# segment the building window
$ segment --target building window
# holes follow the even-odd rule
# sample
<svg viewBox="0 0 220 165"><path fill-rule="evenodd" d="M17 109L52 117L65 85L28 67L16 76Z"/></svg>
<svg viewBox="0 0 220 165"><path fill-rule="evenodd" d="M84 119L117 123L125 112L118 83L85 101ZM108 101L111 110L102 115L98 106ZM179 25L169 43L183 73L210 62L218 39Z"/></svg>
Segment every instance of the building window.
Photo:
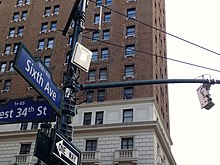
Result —
<svg viewBox="0 0 220 165"><path fill-rule="evenodd" d="M69 35L68 44L68 46L71 46L73 39L73 35Z"/></svg>
<svg viewBox="0 0 220 165"><path fill-rule="evenodd" d="M110 22L111 17L111 13L109 12L105 13L104 14L104 22Z"/></svg>
<svg viewBox="0 0 220 165"><path fill-rule="evenodd" d="M55 22L51 22L50 31L56 31L57 27L57 21L53 21Z"/></svg>
<svg viewBox="0 0 220 165"><path fill-rule="evenodd" d="M22 6L23 2L23 0L17 0L17 4L15 5L19 6Z"/></svg>
<svg viewBox="0 0 220 165"><path fill-rule="evenodd" d="M96 112L96 115L95 124L103 124L103 118L104 112L102 111L100 112Z"/></svg>
<svg viewBox="0 0 220 165"><path fill-rule="evenodd" d="M133 87L128 87L124 88L124 99L132 99L133 97L134 92L133 94L134 90Z"/></svg>
<svg viewBox="0 0 220 165"><path fill-rule="evenodd" d="M121 141L121 149L133 149L133 138L122 138Z"/></svg>
<svg viewBox="0 0 220 165"><path fill-rule="evenodd" d="M102 0L96 0L96 5L97 7L102 5Z"/></svg>
<svg viewBox="0 0 220 165"><path fill-rule="evenodd" d="M112 4L112 0L106 0L106 5L111 5Z"/></svg>
<svg viewBox="0 0 220 165"><path fill-rule="evenodd" d="M39 39L38 46L37 50L43 50L44 48L44 39L40 40Z"/></svg>
<svg viewBox="0 0 220 165"><path fill-rule="evenodd" d="M126 37L135 37L135 26L128 26L126 29Z"/></svg>
<svg viewBox="0 0 220 165"><path fill-rule="evenodd" d="M90 70L88 73L88 81L95 81L96 73L96 71L94 70Z"/></svg>
<svg viewBox="0 0 220 165"><path fill-rule="evenodd" d="M17 13L14 13L12 20L13 21L17 22L19 19L19 12L15 12Z"/></svg>
<svg viewBox="0 0 220 165"><path fill-rule="evenodd" d="M109 40L110 34L110 30L103 30L103 35L102 39L105 40Z"/></svg>
<svg viewBox="0 0 220 165"><path fill-rule="evenodd" d="M97 140L86 140L86 144L85 151L96 151L97 149Z"/></svg>
<svg viewBox="0 0 220 165"><path fill-rule="evenodd" d="M101 59L103 60L104 59L108 59L108 53L109 55L108 48L103 48L101 51Z"/></svg>
<svg viewBox="0 0 220 165"><path fill-rule="evenodd" d="M60 6L58 5L56 6L54 6L53 16L54 15L58 15L59 13Z"/></svg>
<svg viewBox="0 0 220 165"><path fill-rule="evenodd" d="M136 12L135 8L130 8L132 9L127 9L127 17L130 18L135 18L136 14Z"/></svg>
<svg viewBox="0 0 220 165"><path fill-rule="evenodd" d="M128 123L133 122L133 109L125 109L127 110L123 110L123 123Z"/></svg>
<svg viewBox="0 0 220 165"><path fill-rule="evenodd" d="M25 4L29 5L31 0L25 0Z"/></svg>
<svg viewBox="0 0 220 165"><path fill-rule="evenodd" d="M98 90L97 98L97 102L101 102L105 101L105 97L106 93L105 90Z"/></svg>
<svg viewBox="0 0 220 165"><path fill-rule="evenodd" d="M99 38L99 32L93 32L92 37L92 41L97 41Z"/></svg>
<svg viewBox="0 0 220 165"><path fill-rule="evenodd" d="M134 56L135 52L135 45L133 44L131 45L126 45L125 50L125 55L126 57L133 56Z"/></svg>
<svg viewBox="0 0 220 165"><path fill-rule="evenodd" d="M8 92L10 90L11 86L11 80L5 80L4 86L3 87L3 91L4 91Z"/></svg>
<svg viewBox="0 0 220 165"><path fill-rule="evenodd" d="M6 55L10 55L11 45L9 44L7 45L5 45L4 55L5 54Z"/></svg>
<svg viewBox="0 0 220 165"><path fill-rule="evenodd" d="M17 36L21 37L23 35L24 27L25 26L20 26L22 27L18 27L18 29Z"/></svg>
<svg viewBox="0 0 220 165"><path fill-rule="evenodd" d="M50 65L51 61L51 57L50 56L46 56L45 58L44 56L44 63L48 68Z"/></svg>
<svg viewBox="0 0 220 165"><path fill-rule="evenodd" d="M102 68L101 70L100 68L99 75L99 80L107 80L107 69L106 68Z"/></svg>
<svg viewBox="0 0 220 165"><path fill-rule="evenodd" d="M27 15L28 11L22 11L21 20L27 20Z"/></svg>
<svg viewBox="0 0 220 165"><path fill-rule="evenodd" d="M42 23L41 28L41 33L46 33L47 31L48 23L46 22L47 23Z"/></svg>
<svg viewBox="0 0 220 165"><path fill-rule="evenodd" d="M14 54L17 53L19 44L17 43L14 44L13 52Z"/></svg>
<svg viewBox="0 0 220 165"><path fill-rule="evenodd" d="M29 123L21 123L20 131L21 130L27 130L28 124Z"/></svg>
<svg viewBox="0 0 220 165"><path fill-rule="evenodd" d="M31 129L38 129L38 124L40 123L36 122L32 122Z"/></svg>
<svg viewBox="0 0 220 165"><path fill-rule="evenodd" d="M75 23L74 19L71 21L70 28L73 28L75 25Z"/></svg>
<svg viewBox="0 0 220 165"><path fill-rule="evenodd" d="M87 91L86 100L87 103L89 103L93 102L94 98L94 91L93 90L91 91Z"/></svg>
<svg viewBox="0 0 220 165"><path fill-rule="evenodd" d="M98 57L98 50L92 50L92 59L90 60L94 61L97 61Z"/></svg>
<svg viewBox="0 0 220 165"><path fill-rule="evenodd" d="M14 71L13 62L13 61L10 62L9 71L12 72Z"/></svg>
<svg viewBox="0 0 220 165"><path fill-rule="evenodd" d="M91 125L91 122L92 112L87 112L85 113L84 114L84 118L83 125Z"/></svg>
<svg viewBox="0 0 220 165"><path fill-rule="evenodd" d="M20 154L30 154L30 152L31 144L21 144L20 150Z"/></svg>
<svg viewBox="0 0 220 165"><path fill-rule="evenodd" d="M15 35L15 28L10 28L9 31L8 37L13 38Z"/></svg>
<svg viewBox="0 0 220 165"><path fill-rule="evenodd" d="M53 49L54 45L54 39L52 38L50 38L48 39L47 48L52 49Z"/></svg>
<svg viewBox="0 0 220 165"><path fill-rule="evenodd" d="M2 73L6 71L6 62L1 62L3 63L0 63L1 64L0 69L1 74Z"/></svg>
<svg viewBox="0 0 220 165"><path fill-rule="evenodd" d="M94 17L94 24L99 24L100 20L100 15L99 14L95 14Z"/></svg>
<svg viewBox="0 0 220 165"><path fill-rule="evenodd" d="M134 65L129 65L125 66L125 78L130 77L132 77L133 79L134 75Z"/></svg>
<svg viewBox="0 0 220 165"><path fill-rule="evenodd" d="M51 11L51 7L45 7L44 14L44 16L50 16Z"/></svg>

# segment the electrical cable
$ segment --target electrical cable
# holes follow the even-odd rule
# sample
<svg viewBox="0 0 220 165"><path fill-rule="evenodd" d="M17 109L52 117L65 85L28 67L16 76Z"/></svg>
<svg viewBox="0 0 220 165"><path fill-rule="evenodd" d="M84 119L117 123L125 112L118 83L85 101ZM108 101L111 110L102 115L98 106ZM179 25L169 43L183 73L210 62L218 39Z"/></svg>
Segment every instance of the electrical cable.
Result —
<svg viewBox="0 0 220 165"><path fill-rule="evenodd" d="M135 49L131 49L134 51L144 54L157 57L172 61L188 65L201 68L203 69L212 70L210 71L220 72L220 70L215 69L199 65L190 63L188 62L183 61L174 59L172 58L165 57L160 55L155 54L142 51ZM108 44L114 46L119 47L124 49L127 47L120 45L116 44L111 42L109 42L102 40L97 39L96 41ZM92 39L93 38L89 37L83 35L81 36L88 39Z"/></svg>
<svg viewBox="0 0 220 165"><path fill-rule="evenodd" d="M167 32L160 29L151 25L145 23L141 21L134 18L128 18L130 19L131 19L139 23L151 28L166 34L170 36L185 42L192 45L200 48L207 51L217 55L220 55L220 53L214 51L210 49L209 49L197 44L182 38ZM129 17L126 17L128 16L118 11L108 7L109 6L101 5L101 4L99 5L114 12L118 14L127 18ZM91 2L96 4L97 3L92 0L88 0Z"/></svg>

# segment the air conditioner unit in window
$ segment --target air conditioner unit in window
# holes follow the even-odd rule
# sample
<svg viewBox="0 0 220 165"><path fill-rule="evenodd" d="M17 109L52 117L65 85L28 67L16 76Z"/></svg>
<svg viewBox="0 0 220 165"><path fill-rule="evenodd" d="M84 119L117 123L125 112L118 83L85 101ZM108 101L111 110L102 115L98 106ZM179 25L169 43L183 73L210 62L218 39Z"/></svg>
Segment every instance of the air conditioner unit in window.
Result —
<svg viewBox="0 0 220 165"><path fill-rule="evenodd" d="M1 90L1 93L4 93L9 92L9 89L5 89Z"/></svg>
<svg viewBox="0 0 220 165"><path fill-rule="evenodd" d="M28 86L27 89L30 90L34 88L32 86Z"/></svg>

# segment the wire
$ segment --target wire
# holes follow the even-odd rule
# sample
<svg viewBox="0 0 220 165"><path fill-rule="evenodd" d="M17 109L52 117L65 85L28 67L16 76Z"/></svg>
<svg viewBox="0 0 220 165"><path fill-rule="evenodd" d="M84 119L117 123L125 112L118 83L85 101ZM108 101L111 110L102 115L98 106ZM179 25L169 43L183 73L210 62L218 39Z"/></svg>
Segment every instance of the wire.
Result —
<svg viewBox="0 0 220 165"><path fill-rule="evenodd" d="M168 60L173 61L184 64L192 66L201 68L217 72L220 72L220 70L215 69L199 65L190 63L188 62L177 60L172 58L164 57L165 56L155 54L142 51L135 49L131 49L131 50L144 54L156 57L162 58ZM103 40L99 40L97 39L96 41L104 43L118 47L123 48L127 48L124 46L120 45L110 42L105 41ZM89 37L83 35L81 36L88 39L92 39L93 38Z"/></svg>
<svg viewBox="0 0 220 165"><path fill-rule="evenodd" d="M134 18L128 18L130 19L131 19L146 26L161 32L173 37L180 40L190 44L194 46L198 47L202 49L217 55L220 55L220 53L214 51L210 49L209 49L197 44L182 38L167 32L153 26L145 23L141 21ZM127 18L129 17L126 17L128 16L118 11L108 7L104 5L99 5L114 12L118 14ZM91 2L96 4L97 3L92 0L88 0Z"/></svg>

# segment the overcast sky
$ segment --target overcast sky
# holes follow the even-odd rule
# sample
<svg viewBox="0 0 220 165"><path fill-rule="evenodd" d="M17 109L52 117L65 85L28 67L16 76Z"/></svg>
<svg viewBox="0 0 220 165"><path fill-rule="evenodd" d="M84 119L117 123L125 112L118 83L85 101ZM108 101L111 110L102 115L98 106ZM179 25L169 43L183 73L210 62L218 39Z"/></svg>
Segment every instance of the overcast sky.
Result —
<svg viewBox="0 0 220 165"><path fill-rule="evenodd" d="M203 84L169 84L169 91L170 115L171 137L173 141L172 151L175 159L178 165L214 165L219 164L220 132L220 85L212 85L210 92L215 106L208 111L204 109L201 109L196 90ZM220 23L219 19L220 13L220 1L218 0L170 0L166 0L166 10L167 32L171 33L178 36L219 53L220 53L220 44L219 40L220 36ZM218 70L219 72L212 71L207 69L203 69L175 62L168 61L168 78L182 78L193 79L206 74L210 75L212 79L220 79L220 56L174 38L168 35L167 39L168 57ZM205 76L205 78L209 78L209 76Z"/></svg>

